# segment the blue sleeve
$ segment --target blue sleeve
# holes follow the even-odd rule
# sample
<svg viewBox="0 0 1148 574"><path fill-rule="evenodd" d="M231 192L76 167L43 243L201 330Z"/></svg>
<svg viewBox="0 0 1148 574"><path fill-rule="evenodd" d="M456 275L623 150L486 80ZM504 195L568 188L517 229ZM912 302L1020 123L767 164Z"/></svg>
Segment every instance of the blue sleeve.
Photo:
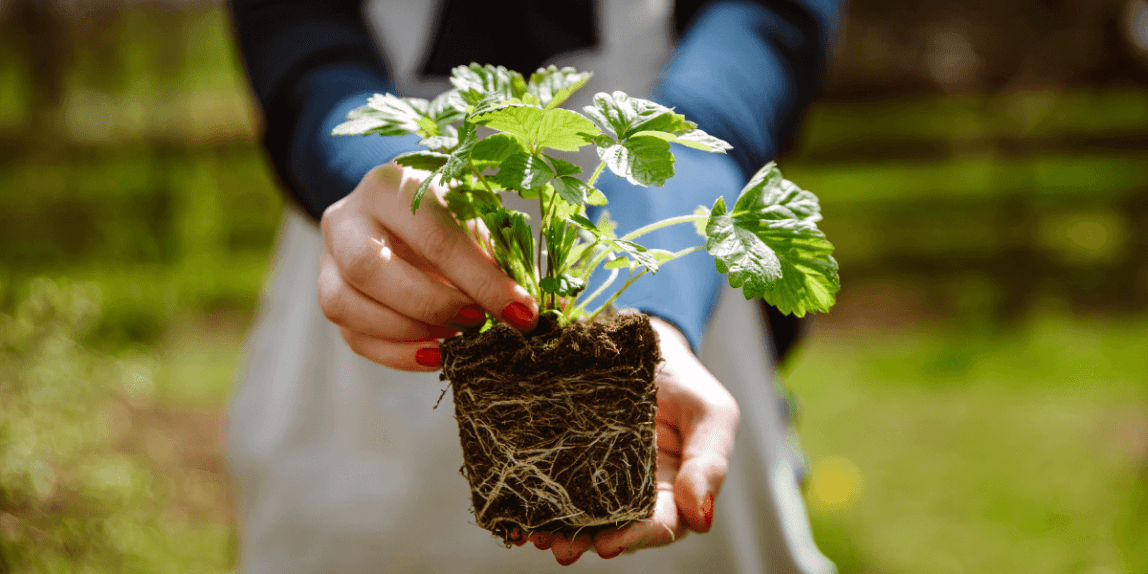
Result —
<svg viewBox="0 0 1148 574"><path fill-rule="evenodd" d="M600 186L611 202L607 208L622 234L667 217L691 213L698 205L711 206L719 195L732 201L750 176L787 146L817 89L838 4L837 0L781 0L757 2L737 0L713 2L699 9L686 29L651 98L682 113L709 133L730 142L735 148L726 156L676 146L675 176L662 188L640 188L620 179L604 177ZM617 305L636 308L676 324L697 350L723 281L708 253L696 253L665 265L656 275L640 280L618 298ZM704 241L684 226L667 228L643 237L643 244L677 251ZM604 280L605 272L599 272L594 281Z"/></svg>
<svg viewBox="0 0 1148 574"><path fill-rule="evenodd" d="M351 192L368 170L416 147L417 137L332 138L329 133L351 109L363 105L372 93L395 92L364 21L362 0L232 0L229 5L235 32L251 85L263 111L264 143L277 173L288 191L309 214L318 219L326 207Z"/></svg>

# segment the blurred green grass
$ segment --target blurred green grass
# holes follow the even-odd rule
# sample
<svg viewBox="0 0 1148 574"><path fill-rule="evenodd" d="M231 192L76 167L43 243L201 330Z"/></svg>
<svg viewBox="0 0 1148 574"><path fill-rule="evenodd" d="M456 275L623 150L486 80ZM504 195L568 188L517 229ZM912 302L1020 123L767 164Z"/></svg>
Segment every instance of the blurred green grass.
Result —
<svg viewBox="0 0 1148 574"><path fill-rule="evenodd" d="M818 540L846 572L1143 572L1148 540L1143 536L1142 473L1148 460L1148 320L1095 320L1049 314L1016 331L998 336L934 327L880 333L861 329L824 329L812 337L786 380L802 401L801 437L814 464L810 509ZM849 492L825 502L817 494L818 465L843 460L856 469L857 478L840 487Z"/></svg>

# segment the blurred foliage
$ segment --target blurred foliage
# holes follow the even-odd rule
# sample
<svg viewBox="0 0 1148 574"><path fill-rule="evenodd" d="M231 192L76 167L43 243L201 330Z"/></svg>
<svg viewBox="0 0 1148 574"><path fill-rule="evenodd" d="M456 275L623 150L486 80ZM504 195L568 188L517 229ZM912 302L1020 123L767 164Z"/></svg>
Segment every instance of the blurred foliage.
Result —
<svg viewBox="0 0 1148 574"><path fill-rule="evenodd" d="M1101 320L1048 314L1014 332L986 337L983 332L935 326L876 332L862 324L835 324L813 335L787 382L803 400L801 435L813 465L808 504L818 542L846 574L862 572L981 572L986 573L1145 572L1148 474L1148 361L1148 320ZM819 466L842 468L844 460L857 470L850 496L830 505L820 501Z"/></svg>
<svg viewBox="0 0 1148 574"><path fill-rule="evenodd" d="M90 572L227 571L232 564L227 550L231 531L215 471L180 468L176 445L147 420L156 407L155 365L145 357L115 358L88 350L76 340L97 323L101 306L100 288L88 282L59 283L41 277L31 282L25 296L0 286L0 434L0 572Z"/></svg>

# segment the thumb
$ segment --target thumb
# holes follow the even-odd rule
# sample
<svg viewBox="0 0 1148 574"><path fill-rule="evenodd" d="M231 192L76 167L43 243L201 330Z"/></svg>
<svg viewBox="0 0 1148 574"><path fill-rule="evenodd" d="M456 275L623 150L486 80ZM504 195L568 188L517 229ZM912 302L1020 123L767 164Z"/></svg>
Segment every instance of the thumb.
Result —
<svg viewBox="0 0 1148 574"><path fill-rule="evenodd" d="M708 532L712 525L716 499L728 470L733 443L733 436L736 431L736 421L731 425L719 415L711 415L694 426L683 438L682 462L674 487L675 502L681 515L689 529L701 533Z"/></svg>
<svg viewBox="0 0 1148 574"><path fill-rule="evenodd" d="M680 515L690 530L703 533L709 531L713 521L715 500L727 473L740 415L736 400L691 351L684 335L670 324L653 318L651 323L657 331L665 361L659 374L658 409L665 422L679 431L681 464L673 485L674 499Z"/></svg>
<svg viewBox="0 0 1148 574"><path fill-rule="evenodd" d="M371 205L378 220L432 266L453 285L494 316L516 328L528 331L535 327L538 317L538 306L523 287L514 282L467 232L463 225L456 220L438 195L442 190L436 185L431 186L436 190L435 197L424 197L418 210L411 212L410 201L427 174L390 164L379 169L377 177L383 188L396 191L376 199Z"/></svg>

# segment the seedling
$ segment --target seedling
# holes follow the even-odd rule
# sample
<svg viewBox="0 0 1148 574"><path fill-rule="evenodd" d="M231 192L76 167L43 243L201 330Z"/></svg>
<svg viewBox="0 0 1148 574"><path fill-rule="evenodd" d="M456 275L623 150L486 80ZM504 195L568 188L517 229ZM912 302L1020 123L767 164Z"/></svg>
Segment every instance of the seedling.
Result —
<svg viewBox="0 0 1148 574"><path fill-rule="evenodd" d="M527 78L506 68L473 64L453 69L453 88L432 100L376 95L333 130L335 135L420 135L423 149L395 157L398 164L431 172L414 195L411 208L416 211L433 181L446 187L445 205L505 271L539 301L545 325L528 336L489 317L483 328L442 342L443 379L449 379L476 523L509 543L531 532L577 532L649 518L656 500L655 375L661 358L657 337L645 315L604 313L634 281L685 255L704 249L714 256L717 268L748 298L761 297L787 314L829 310L838 289L837 264L817 223L821 217L817 197L786 180L772 163L757 171L730 209L720 197L714 204L618 236L605 209L595 223L587 218L586 205L605 206L608 198L595 186L606 170L639 186L661 186L675 173L671 143L723 154L731 147L665 106L619 92L597 94L584 114L558 107L591 76L568 68L544 67ZM634 240L658 228L692 223L705 242L676 252L642 246ZM600 160L588 178L581 179L582 169L557 155L593 145ZM503 206L504 192L539 202L538 229L530 228L527 214ZM597 268L609 270L609 277L589 293L586 286ZM603 297L625 272L620 290ZM480 125L490 134L479 140Z"/></svg>
<svg viewBox="0 0 1148 574"><path fill-rule="evenodd" d="M590 79L590 73L550 66L525 77L502 67L474 64L454 68L451 80L454 88L431 100L377 94L334 129L333 135L420 135L422 149L393 158L397 164L433 172L416 192L410 208L416 211L433 180L450 188L445 197L448 209L461 222L470 225L477 239L505 271L539 301L542 314L551 316L560 325L593 320L639 278L682 256L704 249L715 258L716 267L747 299L761 297L785 313L801 316L810 311L829 311L840 284L831 246L816 224L821 218L817 196L784 179L773 162L757 171L730 209L721 197L711 206L642 227L619 237L606 210L594 223L587 218L586 205L605 206L608 200L595 185L606 170L639 186L661 186L675 173L671 143L721 154L732 148L728 143L708 134L670 108L619 92L597 94L584 114L558 106ZM671 225L693 223L705 242L678 252L646 247L635 241L644 234ZM581 180L582 169L557 154L594 145L600 161L589 177ZM536 230L528 224L528 214L503 207L502 192L538 201L540 217ZM593 292L585 292L590 277L600 265L612 272ZM610 296L599 300L624 272L621 287ZM479 140L479 125L494 132Z"/></svg>

